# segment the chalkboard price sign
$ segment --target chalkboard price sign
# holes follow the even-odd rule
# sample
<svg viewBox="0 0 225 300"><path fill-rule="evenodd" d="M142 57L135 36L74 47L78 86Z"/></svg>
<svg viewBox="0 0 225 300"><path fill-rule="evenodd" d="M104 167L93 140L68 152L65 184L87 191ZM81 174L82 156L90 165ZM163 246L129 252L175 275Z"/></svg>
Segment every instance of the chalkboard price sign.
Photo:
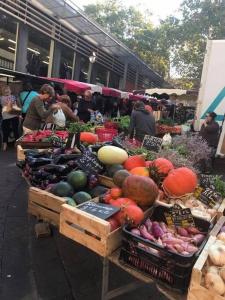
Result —
<svg viewBox="0 0 225 300"><path fill-rule="evenodd" d="M174 225L174 226L186 228L185 227L195 226L195 223L190 209L188 208L183 209L180 205L175 204L170 210L169 212L165 214L165 216L168 226Z"/></svg>
<svg viewBox="0 0 225 300"><path fill-rule="evenodd" d="M201 187L206 188L210 187L211 189L215 189L215 185L214 187L215 181L215 177L214 175L200 174L199 178L200 184Z"/></svg>
<svg viewBox="0 0 225 300"><path fill-rule="evenodd" d="M101 173L104 169L104 167L98 159L96 155L93 153L89 151L84 151L82 154L82 156L76 160L76 162L77 166L83 170L86 174L97 174Z"/></svg>
<svg viewBox="0 0 225 300"><path fill-rule="evenodd" d="M107 219L116 213L120 210L120 208L106 204L101 203L97 203L90 201L88 201L78 206L79 209L95 216L102 219L106 220Z"/></svg>
<svg viewBox="0 0 225 300"><path fill-rule="evenodd" d="M148 135L145 135L142 145L142 147L143 147L151 151L157 152L161 149L162 143L162 139L160 138Z"/></svg>
<svg viewBox="0 0 225 300"><path fill-rule="evenodd" d="M214 207L217 203L221 203L222 201L222 197L221 195L210 188L207 188L203 190L199 196L199 200L206 205L211 208L215 208Z"/></svg>

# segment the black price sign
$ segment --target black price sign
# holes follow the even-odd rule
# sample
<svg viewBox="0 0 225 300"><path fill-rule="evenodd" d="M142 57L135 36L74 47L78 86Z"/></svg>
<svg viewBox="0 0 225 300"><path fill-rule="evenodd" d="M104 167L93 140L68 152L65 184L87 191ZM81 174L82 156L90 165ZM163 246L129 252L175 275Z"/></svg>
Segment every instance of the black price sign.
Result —
<svg viewBox="0 0 225 300"><path fill-rule="evenodd" d="M107 204L97 203L90 201L91 202L86 202L78 206L77 208L88 213L93 215L97 217L105 220L107 219L116 213L120 210L120 208L113 206Z"/></svg>
<svg viewBox="0 0 225 300"><path fill-rule="evenodd" d="M145 135L142 145L142 147L143 147L151 151L157 152L161 149L162 143L162 139L160 138L148 135Z"/></svg>
<svg viewBox="0 0 225 300"><path fill-rule="evenodd" d="M210 187L211 189L215 189L214 182L215 184L215 176L213 175L200 174L199 178L200 186L204 188L206 188Z"/></svg>
<svg viewBox="0 0 225 300"><path fill-rule="evenodd" d="M184 209L179 205L175 204L172 208L170 208L169 212L165 213L165 217L168 225L169 226L173 225L179 227L186 227L195 226L195 224L190 208L184 208Z"/></svg>
<svg viewBox="0 0 225 300"><path fill-rule="evenodd" d="M98 159L96 155L93 153L89 151L85 151L80 158L79 157L76 161L77 166L83 170L86 173L91 175L92 174L97 174L101 173L104 169L104 167Z"/></svg>
<svg viewBox="0 0 225 300"><path fill-rule="evenodd" d="M214 207L217 203L221 203L222 201L222 196L218 193L214 191L214 190L210 188L205 188L207 189L203 190L199 196L199 200L203 203L211 208L215 208Z"/></svg>

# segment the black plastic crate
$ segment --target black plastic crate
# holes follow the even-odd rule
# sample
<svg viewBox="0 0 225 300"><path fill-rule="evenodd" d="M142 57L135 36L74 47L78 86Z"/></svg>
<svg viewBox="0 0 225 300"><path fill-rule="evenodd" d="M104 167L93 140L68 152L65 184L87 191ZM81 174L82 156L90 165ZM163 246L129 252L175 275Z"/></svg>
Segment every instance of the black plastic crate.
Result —
<svg viewBox="0 0 225 300"><path fill-rule="evenodd" d="M191 276L192 268L186 268L185 276L180 276L174 272L169 271L163 264L161 261L160 266L152 260L148 255L143 254L143 256L138 255L130 252L122 248L120 254L120 259L119 257L121 263L127 265L132 268L154 279L161 284L162 283L170 288L171 288L182 293L186 292L188 288Z"/></svg>
<svg viewBox="0 0 225 300"><path fill-rule="evenodd" d="M206 238L199 247L199 249L196 253L188 255L177 254L164 248L164 247L143 238L135 235L130 232L130 226L126 224L123 228L123 245L120 256L121 261L155 279L173 288L182 292L186 291L189 284L191 274L193 266L208 239L208 233L213 225L210 222L194 217L194 220L197 228L201 231L206 233ZM168 212L169 208L162 206L157 206L152 210L148 216L153 221L162 221L166 223L164 213Z"/></svg>
<svg viewBox="0 0 225 300"><path fill-rule="evenodd" d="M196 227L202 232L206 233L206 238L198 248L200 249L195 253L188 255L184 255L176 253L173 252L153 242L143 238L144 237L137 236L131 233L130 230L131 229L130 225L125 225L123 228L123 234L124 238L137 244L141 243L146 246L154 249L159 251L161 256L164 257L174 259L177 263L181 263L183 265L195 261L201 252L208 239L208 232L212 229L213 225L209 222L205 220L195 217L193 217L195 222ZM158 206L154 208L146 218L146 219L150 217L151 221L165 222L166 224L166 219L164 213L169 212L169 208L167 207L162 206Z"/></svg>

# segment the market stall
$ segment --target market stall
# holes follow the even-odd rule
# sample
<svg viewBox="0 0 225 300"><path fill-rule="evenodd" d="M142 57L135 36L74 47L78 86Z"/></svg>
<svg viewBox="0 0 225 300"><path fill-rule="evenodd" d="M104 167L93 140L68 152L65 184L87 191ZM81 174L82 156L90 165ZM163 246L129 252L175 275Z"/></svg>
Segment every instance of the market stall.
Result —
<svg viewBox="0 0 225 300"><path fill-rule="evenodd" d="M103 258L102 300L111 299L126 292L139 287L144 283L155 282L160 290L170 299L185 299L189 288L190 293L196 293L191 289L194 276L195 264L207 248L213 234L218 226L217 222L224 212L225 206L225 189L220 178L216 176L201 175L196 168L197 162L203 157L195 154L196 150L189 147L188 138L181 137L174 140L169 149L162 143L162 139L149 136L145 137L143 144L139 146L118 135L112 136L107 142L99 141L98 126L94 129L91 124L74 124L69 127L69 133L63 143L51 144L47 149L39 150L30 149L24 151L20 164L23 174L31 186L29 190L28 212L37 218L58 227L61 234L93 251ZM141 282L136 282L109 292L109 261L132 275ZM207 147L200 142L192 138L191 142L195 143L198 148ZM32 136L32 141L23 141L34 144L36 137ZM79 143L74 143L79 136Z"/></svg>

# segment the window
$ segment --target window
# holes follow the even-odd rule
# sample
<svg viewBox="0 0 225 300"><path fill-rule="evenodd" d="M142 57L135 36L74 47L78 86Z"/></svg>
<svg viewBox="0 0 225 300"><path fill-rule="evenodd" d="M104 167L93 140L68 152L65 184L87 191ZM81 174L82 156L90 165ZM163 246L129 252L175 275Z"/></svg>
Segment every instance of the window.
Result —
<svg viewBox="0 0 225 300"><path fill-rule="evenodd" d="M112 72L110 72L110 74L109 87L110 87L118 89L119 87L120 78L119 76Z"/></svg>
<svg viewBox="0 0 225 300"><path fill-rule="evenodd" d="M107 70L103 67L99 65L95 64L94 67L95 69L96 67L96 75L95 82L96 84L100 84L106 86L107 84Z"/></svg>
<svg viewBox="0 0 225 300"><path fill-rule="evenodd" d="M28 40L27 57L27 64L26 68L28 73L40 76L47 76L48 72L49 59L50 43L50 38L32 28L29 28Z"/></svg>
<svg viewBox="0 0 225 300"><path fill-rule="evenodd" d="M8 69L13 69L15 61L16 42L17 22L16 22L11 18L1 13L0 18L0 67Z"/></svg>
<svg viewBox="0 0 225 300"><path fill-rule="evenodd" d="M80 73L79 81L83 82L87 82L88 76L89 63L89 59L85 57L82 56L81 58Z"/></svg>
<svg viewBox="0 0 225 300"><path fill-rule="evenodd" d="M62 45L61 47L61 51L60 68L60 78L67 79L72 79L73 60L74 58L74 51L70 49L65 46Z"/></svg>

